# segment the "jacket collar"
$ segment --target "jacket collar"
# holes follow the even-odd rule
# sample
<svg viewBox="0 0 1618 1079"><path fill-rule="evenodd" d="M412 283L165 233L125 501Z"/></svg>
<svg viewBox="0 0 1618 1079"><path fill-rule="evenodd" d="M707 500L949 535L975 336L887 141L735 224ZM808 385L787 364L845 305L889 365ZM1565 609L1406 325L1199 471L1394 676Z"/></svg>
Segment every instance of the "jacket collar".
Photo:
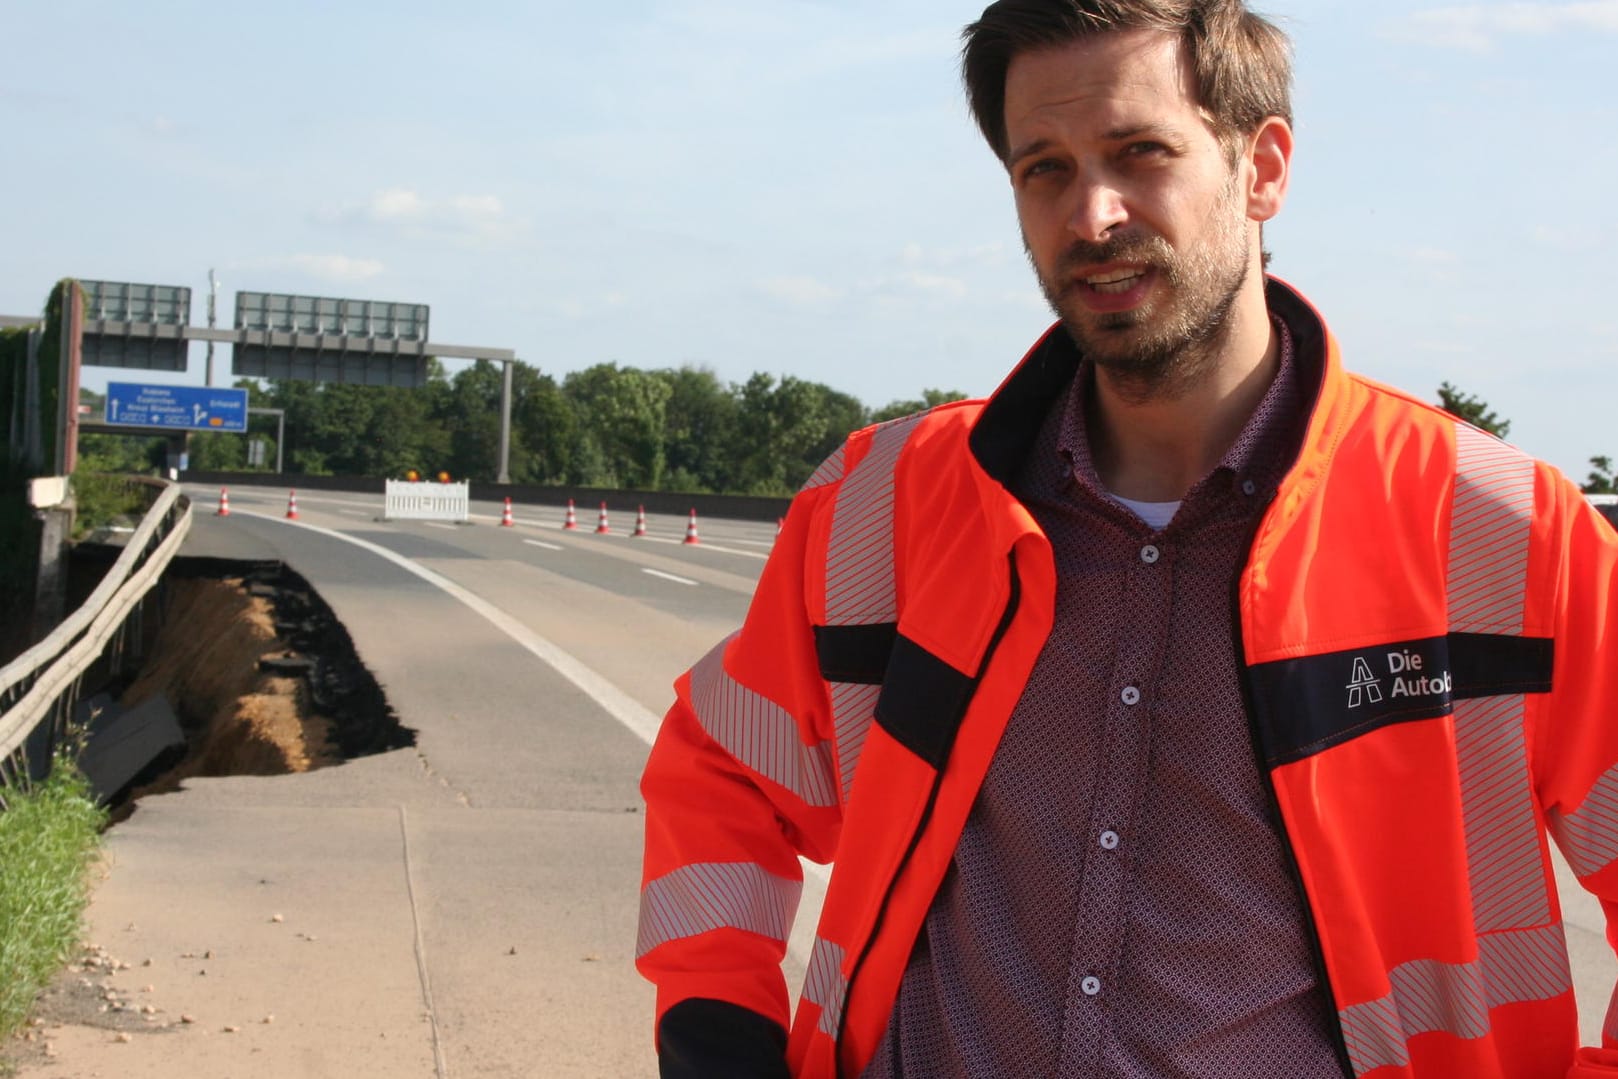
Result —
<svg viewBox="0 0 1618 1079"><path fill-rule="evenodd" d="M986 403L969 436L970 449L983 471L1001 486L1007 488L1030 451L1049 407L1071 382L1083 358L1069 336L1057 322L1046 331ZM1318 407L1329 369L1335 369L1335 346L1320 315L1295 289L1275 277L1266 279L1266 301L1271 312L1280 317L1292 333L1299 384L1311 418L1305 445L1319 441L1321 416Z"/></svg>

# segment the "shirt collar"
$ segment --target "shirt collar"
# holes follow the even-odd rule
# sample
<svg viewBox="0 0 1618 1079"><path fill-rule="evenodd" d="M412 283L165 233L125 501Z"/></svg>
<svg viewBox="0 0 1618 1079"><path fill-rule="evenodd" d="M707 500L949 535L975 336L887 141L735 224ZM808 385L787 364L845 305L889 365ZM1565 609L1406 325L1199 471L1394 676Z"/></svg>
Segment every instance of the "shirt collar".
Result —
<svg viewBox="0 0 1618 1079"><path fill-rule="evenodd" d="M1250 495L1277 485L1289 464L1298 422L1302 422L1303 402L1292 333L1284 320L1272 313L1271 320L1279 341L1277 372L1260 401L1213 471L1193 487L1193 493L1207 486L1213 478L1223 475L1240 486ZM1095 469L1087 431L1086 405L1094 391L1094 367L1082 357L1068 390L1056 442L1057 452L1067 460L1076 480L1097 495L1105 497L1105 490Z"/></svg>

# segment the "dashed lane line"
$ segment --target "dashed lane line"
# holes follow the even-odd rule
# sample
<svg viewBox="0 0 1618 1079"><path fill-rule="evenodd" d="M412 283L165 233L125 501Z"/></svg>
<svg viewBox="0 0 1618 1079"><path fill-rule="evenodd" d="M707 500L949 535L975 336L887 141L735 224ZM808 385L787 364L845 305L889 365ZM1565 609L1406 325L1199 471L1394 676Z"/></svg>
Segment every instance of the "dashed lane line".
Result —
<svg viewBox="0 0 1618 1079"><path fill-rule="evenodd" d="M526 544L553 551L562 551L566 549L562 546L548 543L541 541L529 539L524 539L522 542Z"/></svg>
<svg viewBox="0 0 1618 1079"><path fill-rule="evenodd" d="M655 577L684 585L693 586L698 586L697 581L653 569L643 567L642 572Z"/></svg>
<svg viewBox="0 0 1618 1079"><path fill-rule="evenodd" d="M243 510L240 514L314 532L358 547L392 563L464 604L562 676L648 745L655 741L661 719L615 686L611 682L544 637L459 584L384 547L341 532L302 522ZM822 894L829 880L830 868L799 858L805 876L813 878ZM806 964L809 957L805 948L796 943L789 948L797 962Z"/></svg>
<svg viewBox="0 0 1618 1079"><path fill-rule="evenodd" d="M699 546L706 550L735 555L766 561L769 555L753 551L743 550L702 542L690 546ZM684 539L665 538L653 536L641 537L650 542L658 543L684 545Z"/></svg>

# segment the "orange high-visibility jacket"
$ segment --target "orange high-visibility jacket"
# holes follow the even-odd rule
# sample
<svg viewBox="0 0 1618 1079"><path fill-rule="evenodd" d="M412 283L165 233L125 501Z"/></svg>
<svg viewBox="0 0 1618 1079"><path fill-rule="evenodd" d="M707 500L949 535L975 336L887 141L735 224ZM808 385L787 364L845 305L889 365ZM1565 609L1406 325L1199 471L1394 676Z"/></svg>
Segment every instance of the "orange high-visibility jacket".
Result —
<svg viewBox="0 0 1618 1079"><path fill-rule="evenodd" d="M1618 894L1618 537L1560 473L1433 407L1345 372L1320 316L1284 284L1269 282L1269 304L1292 326L1312 414L1297 459L1259 523L1234 591L1251 727L1300 884L1346 1075L1432 1079L1618 1078L1618 1020L1609 1019L1602 1049L1578 1049L1575 1006L1546 830L1611 919ZM661 1032L726 1010L788 1027L788 993L779 967L802 883L798 855L835 865L786 1051L793 1076L857 1078L881 1039L910 953L1001 735L1052 625L1055 570L1047 539L1004 485L1078 361L1065 333L1049 332L989 401L954 404L855 433L796 498L743 627L682 677L643 778L647 826L638 967L657 987Z"/></svg>

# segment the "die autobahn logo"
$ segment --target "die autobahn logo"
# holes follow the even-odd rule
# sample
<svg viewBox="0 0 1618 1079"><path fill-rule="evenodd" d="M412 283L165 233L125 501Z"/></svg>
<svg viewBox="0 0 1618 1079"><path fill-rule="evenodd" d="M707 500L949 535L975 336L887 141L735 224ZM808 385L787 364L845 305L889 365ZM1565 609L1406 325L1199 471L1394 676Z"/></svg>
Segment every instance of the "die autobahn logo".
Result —
<svg viewBox="0 0 1618 1079"><path fill-rule="evenodd" d="M1353 660L1351 676L1347 685L1348 709L1355 709L1369 704L1449 695L1453 688L1453 677L1449 670L1426 672L1430 658L1408 649L1386 651L1380 663L1376 656L1357 655Z"/></svg>

